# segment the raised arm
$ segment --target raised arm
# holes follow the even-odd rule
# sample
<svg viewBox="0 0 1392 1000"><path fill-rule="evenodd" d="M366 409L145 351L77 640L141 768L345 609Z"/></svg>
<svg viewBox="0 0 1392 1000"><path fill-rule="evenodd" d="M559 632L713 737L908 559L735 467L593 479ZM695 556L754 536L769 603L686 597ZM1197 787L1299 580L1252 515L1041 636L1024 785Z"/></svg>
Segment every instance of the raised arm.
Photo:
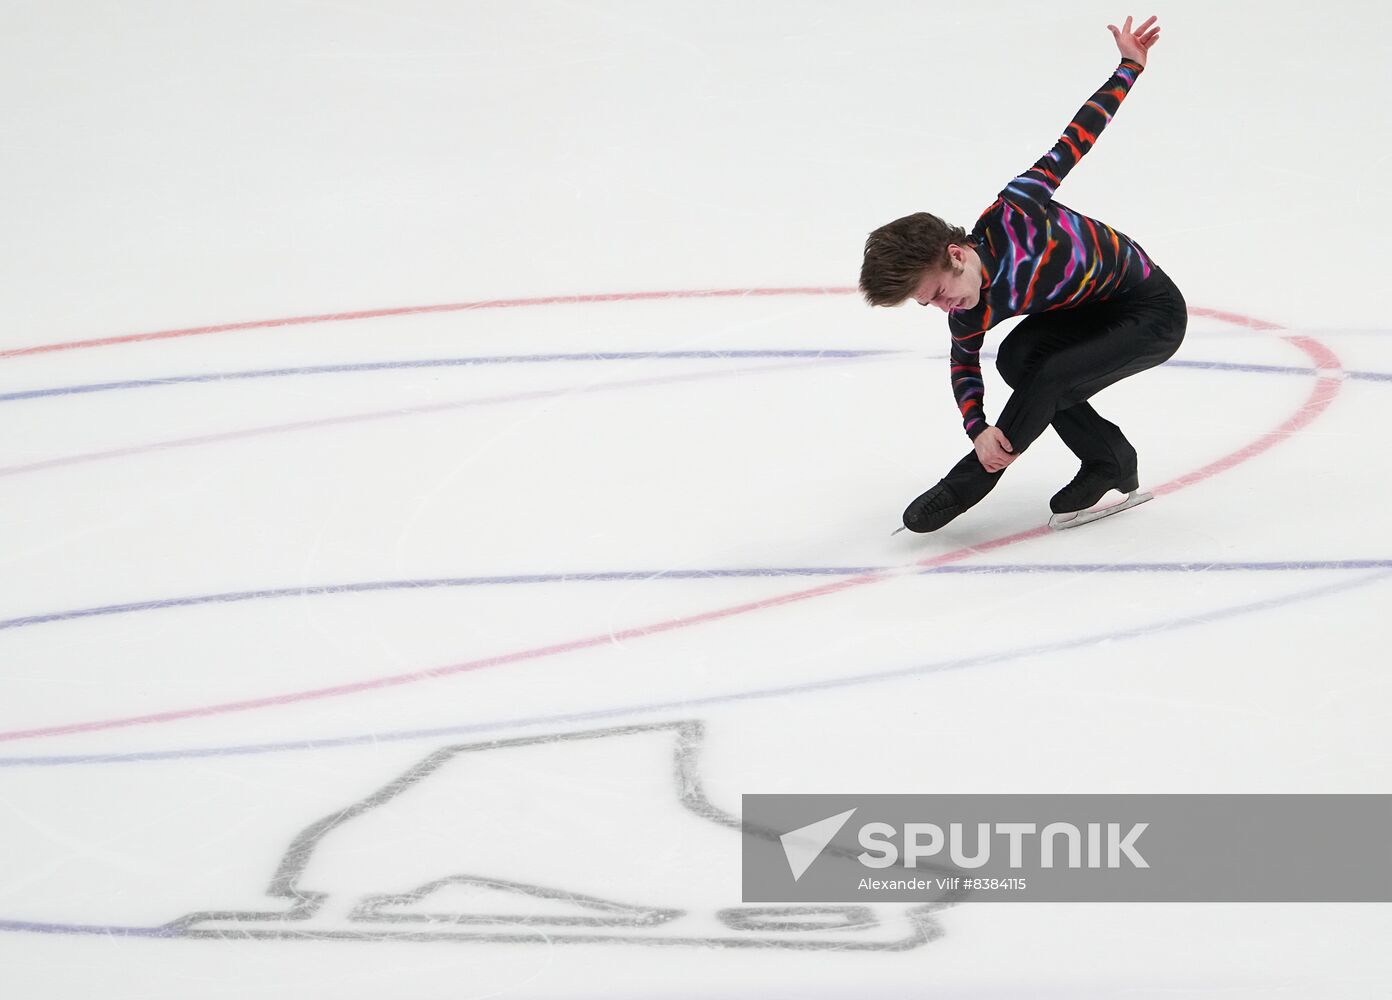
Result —
<svg viewBox="0 0 1392 1000"><path fill-rule="evenodd" d="M1117 69L1101 88L1080 108L1055 145L1029 169L1006 186L1005 194L1042 203L1051 199L1061 182L1092 146L1116 112L1145 65L1148 50L1158 39L1160 30L1153 15L1133 31L1132 20L1128 15L1121 29L1109 24L1123 59Z"/></svg>

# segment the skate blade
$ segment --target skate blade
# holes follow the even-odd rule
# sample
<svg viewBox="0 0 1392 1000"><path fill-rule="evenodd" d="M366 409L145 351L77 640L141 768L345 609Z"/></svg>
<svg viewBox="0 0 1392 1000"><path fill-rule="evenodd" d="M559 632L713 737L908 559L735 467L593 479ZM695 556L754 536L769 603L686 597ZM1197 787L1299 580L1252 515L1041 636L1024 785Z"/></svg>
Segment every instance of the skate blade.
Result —
<svg viewBox="0 0 1392 1000"><path fill-rule="evenodd" d="M1111 506L1078 512L1052 515L1049 522L1049 527L1055 530L1063 530L1080 526L1132 508L1153 499L1154 495L1149 492L1133 491L1122 501Z"/></svg>

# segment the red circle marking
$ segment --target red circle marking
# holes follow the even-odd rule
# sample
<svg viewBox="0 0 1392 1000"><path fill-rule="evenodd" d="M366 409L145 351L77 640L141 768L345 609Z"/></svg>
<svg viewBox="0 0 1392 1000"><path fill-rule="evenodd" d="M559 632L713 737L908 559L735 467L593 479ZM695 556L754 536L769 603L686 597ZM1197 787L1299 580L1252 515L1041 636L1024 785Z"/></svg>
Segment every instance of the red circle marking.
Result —
<svg viewBox="0 0 1392 1000"><path fill-rule="evenodd" d="M488 668L544 658L663 633L834 594L923 569L958 562L978 554L1048 535L1051 529L1044 525L893 568L880 569L810 588L637 627L404 674L386 676L340 685L148 714L4 732L0 732L0 742L147 725L235 713L390 688ZM658 299L850 293L854 288L783 288L652 292L507 300L334 314L169 331L51 345L0 352L0 357L94 347L217 332L457 310ZM1309 397L1291 417L1256 441L1216 461L1153 489L1157 495L1181 490L1248 461L1298 432L1329 407L1342 385L1342 368L1336 356L1324 345L1306 336L1281 337L1304 352L1311 360L1318 376ZM1274 323L1217 310L1189 308L1190 315L1205 316L1259 330L1272 331L1283 329Z"/></svg>

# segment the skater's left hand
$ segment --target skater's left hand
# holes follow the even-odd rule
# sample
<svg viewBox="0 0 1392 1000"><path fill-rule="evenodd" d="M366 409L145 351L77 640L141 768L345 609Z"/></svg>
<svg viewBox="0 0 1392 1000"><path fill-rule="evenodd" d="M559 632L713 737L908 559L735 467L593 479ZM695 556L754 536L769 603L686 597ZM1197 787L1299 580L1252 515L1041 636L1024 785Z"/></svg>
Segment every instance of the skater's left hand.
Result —
<svg viewBox="0 0 1392 1000"><path fill-rule="evenodd" d="M1122 27L1109 24L1108 28L1112 33L1123 58L1130 59L1145 67L1149 50L1158 40L1160 29L1155 23L1157 18L1153 15L1133 30L1132 25L1132 17L1128 15Z"/></svg>
<svg viewBox="0 0 1392 1000"><path fill-rule="evenodd" d="M1013 446L1001 431L996 426L990 426L975 438L973 443L978 458L985 470L990 473L999 472L1012 463L1018 456L1013 453Z"/></svg>

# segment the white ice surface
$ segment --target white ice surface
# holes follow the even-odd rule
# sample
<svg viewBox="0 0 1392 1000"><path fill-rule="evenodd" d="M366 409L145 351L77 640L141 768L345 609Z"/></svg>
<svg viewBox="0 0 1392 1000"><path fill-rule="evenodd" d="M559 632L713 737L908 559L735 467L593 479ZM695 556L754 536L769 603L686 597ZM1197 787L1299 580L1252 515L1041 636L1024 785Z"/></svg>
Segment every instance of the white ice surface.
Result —
<svg viewBox="0 0 1392 1000"><path fill-rule="evenodd" d="M1097 402L1138 444L1155 503L1081 530L990 545L1044 524L1047 498L1074 470L1057 440L1044 437L979 508L934 536L890 535L902 508L965 450L947 383L945 323L937 312L868 310L851 293L868 230L920 208L969 224L1004 182L1034 161L1113 66L1115 5L663 2L11 2L0 33L0 170L7 201L0 267L0 997L31 1000L571 997L1371 997L1387 995L1392 908L1382 905L962 905L936 917L942 937L899 953L657 946L640 932L627 942L165 939L120 934L204 911L282 910L265 890L294 837L450 745L540 740L471 752L316 853L305 877L331 896L325 926L350 927L355 903L470 873L690 912L696 938L723 933L710 914L739 903L737 837L677 806L671 728L576 741L584 730L698 721L701 736L688 762L713 810L737 815L742 792L1386 792L1392 527L1384 431L1392 414L1392 335L1378 306L1388 265L1387 8L1380 4L1170 3L1151 67L1059 197L1137 237L1183 288L1195 315L1177 363L1109 390ZM949 554L949 566L1001 573L882 573L833 593L817 588ZM247 328L32 352L28 348L230 324ZM12 398L67 387L184 378L178 383ZM187 381L187 377L346 365L362 369ZM489 890L454 884L439 890L466 910ZM881 357L769 356L788 351L883 351ZM182 604L72 617L72 611L173 601ZM491 363L383 367L465 357ZM988 372L988 413L1006 391Z"/></svg>

